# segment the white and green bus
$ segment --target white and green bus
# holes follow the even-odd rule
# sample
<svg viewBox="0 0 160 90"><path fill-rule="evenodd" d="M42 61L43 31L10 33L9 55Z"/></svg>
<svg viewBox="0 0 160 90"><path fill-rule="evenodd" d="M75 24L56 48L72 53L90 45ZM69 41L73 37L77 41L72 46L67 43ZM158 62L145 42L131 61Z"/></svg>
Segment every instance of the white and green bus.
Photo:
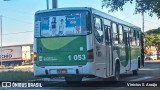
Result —
<svg viewBox="0 0 160 90"><path fill-rule="evenodd" d="M34 42L34 76L39 77L47 77L60 76L60 77L64 76L66 81L81 81L83 77L93 76L105 78L113 77L117 80L119 80L119 75L128 71L132 71L134 75L138 74L137 72L140 67L144 65L143 52L143 34L140 28L134 25L119 19L97 10L92 8L84 7L74 8L59 8L48 10L37 11L35 15L35 19Z"/></svg>

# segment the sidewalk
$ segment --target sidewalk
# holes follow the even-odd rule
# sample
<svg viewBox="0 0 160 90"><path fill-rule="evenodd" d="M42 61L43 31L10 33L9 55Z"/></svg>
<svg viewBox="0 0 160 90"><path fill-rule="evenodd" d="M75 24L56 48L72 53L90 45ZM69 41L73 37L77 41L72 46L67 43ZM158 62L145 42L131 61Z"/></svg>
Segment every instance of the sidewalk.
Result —
<svg viewBox="0 0 160 90"><path fill-rule="evenodd" d="M143 62L160 62L160 60L146 60Z"/></svg>

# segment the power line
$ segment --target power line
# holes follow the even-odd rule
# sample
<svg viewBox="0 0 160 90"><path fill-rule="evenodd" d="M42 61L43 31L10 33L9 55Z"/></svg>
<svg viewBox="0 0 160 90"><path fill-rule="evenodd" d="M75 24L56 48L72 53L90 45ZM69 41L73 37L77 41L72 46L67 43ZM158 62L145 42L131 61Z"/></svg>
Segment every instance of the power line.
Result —
<svg viewBox="0 0 160 90"><path fill-rule="evenodd" d="M153 21L146 20L144 21L150 22L155 24L160 25L160 23L153 22Z"/></svg>
<svg viewBox="0 0 160 90"><path fill-rule="evenodd" d="M27 12L23 10L20 8L16 8L12 6L8 6L10 7L6 6L8 7L4 6L2 7L6 9L5 10L7 9L7 11L10 11L15 13L16 12L23 14L28 14L29 15L34 14L36 13L28 12Z"/></svg>
<svg viewBox="0 0 160 90"><path fill-rule="evenodd" d="M152 27L147 25L143 25L146 26L143 28L154 28Z"/></svg>
<svg viewBox="0 0 160 90"><path fill-rule="evenodd" d="M16 19L11 17L5 16L3 16L4 18L11 19L15 21L21 22L34 25L33 23L21 20Z"/></svg>
<svg viewBox="0 0 160 90"><path fill-rule="evenodd" d="M11 12L15 12L13 13L17 12L16 13L27 15L26 14L30 16L30 15L34 15L36 13L26 12L15 9L10 10L9 8L10 13ZM8 10L7 9L7 11L8 11Z"/></svg>
<svg viewBox="0 0 160 90"><path fill-rule="evenodd" d="M24 31L26 32L21 32L13 33L1 34L4 35L16 34L24 33L32 32L34 31Z"/></svg>

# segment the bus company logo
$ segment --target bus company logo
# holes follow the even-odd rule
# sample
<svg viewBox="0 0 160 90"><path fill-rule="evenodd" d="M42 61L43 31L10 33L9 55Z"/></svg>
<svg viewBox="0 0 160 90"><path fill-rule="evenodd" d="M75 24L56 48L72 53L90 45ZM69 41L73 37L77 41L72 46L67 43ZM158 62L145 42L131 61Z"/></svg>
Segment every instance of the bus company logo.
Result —
<svg viewBox="0 0 160 90"><path fill-rule="evenodd" d="M3 49L0 51L4 52L8 52L9 53L13 52L13 49Z"/></svg>
<svg viewBox="0 0 160 90"><path fill-rule="evenodd" d="M4 49L0 51L2 54L1 53L0 58L12 58L12 54L11 54L13 51L13 49Z"/></svg>
<svg viewBox="0 0 160 90"><path fill-rule="evenodd" d="M11 82L2 82L2 87L11 87Z"/></svg>

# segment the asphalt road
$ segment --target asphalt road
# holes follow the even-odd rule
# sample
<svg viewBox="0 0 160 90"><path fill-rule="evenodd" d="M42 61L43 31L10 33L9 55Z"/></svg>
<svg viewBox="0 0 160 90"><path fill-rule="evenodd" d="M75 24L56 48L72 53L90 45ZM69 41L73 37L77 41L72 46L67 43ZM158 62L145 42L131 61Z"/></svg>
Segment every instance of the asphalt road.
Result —
<svg viewBox="0 0 160 90"><path fill-rule="evenodd" d="M130 73L121 75L121 81L119 82L114 82L110 81L110 78L108 81L104 81L100 78L84 78L82 83L80 84L74 84L76 83L71 84L67 84L64 82L64 78L60 78L46 79L39 79L42 80L46 81L44 82L40 82L42 83L42 87L36 88L27 88L30 89L39 89L44 90L42 89L55 90L94 90L92 89L97 90L136 90L160 90L160 62L145 62L145 67L144 67L139 70L139 74L137 76L133 76L131 72ZM142 85L142 83L148 83L153 86L142 86ZM132 84L136 84L141 85L141 86L129 86L130 82ZM139 81L140 82L135 82L135 81ZM22 89L24 88L20 88L18 89Z"/></svg>

